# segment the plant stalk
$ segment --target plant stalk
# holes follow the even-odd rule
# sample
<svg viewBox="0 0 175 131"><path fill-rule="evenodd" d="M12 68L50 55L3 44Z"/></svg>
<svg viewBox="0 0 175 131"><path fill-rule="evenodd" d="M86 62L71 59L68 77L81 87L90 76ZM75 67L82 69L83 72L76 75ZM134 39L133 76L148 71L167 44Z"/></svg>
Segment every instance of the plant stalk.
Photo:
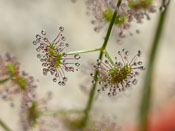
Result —
<svg viewBox="0 0 175 131"><path fill-rule="evenodd" d="M139 131L148 131L148 116L151 102L152 94L152 88L153 74L152 76L154 69L155 62L156 56L156 52L157 54L159 44L163 29L167 14L168 5L165 5L163 1L162 7L166 9L162 12L161 13L158 21L158 25L155 34L154 39L152 45L151 51L148 62L146 75L143 90L143 95L141 100L141 104L139 118L140 116L139 125Z"/></svg>
<svg viewBox="0 0 175 131"><path fill-rule="evenodd" d="M7 125L1 120L0 121L0 126L6 131L11 131Z"/></svg>
<svg viewBox="0 0 175 131"><path fill-rule="evenodd" d="M87 53L91 52L100 51L102 49L100 48L96 48L94 49L84 50L76 51L68 52L67 55L78 54L83 53Z"/></svg>
<svg viewBox="0 0 175 131"><path fill-rule="evenodd" d="M95 83L93 84L90 92L88 101L85 109L84 112L85 115L82 120L82 127L85 127L89 116L90 111L92 107L94 97L96 89L97 83L97 76L99 72L98 71L97 69L95 72L94 79ZM102 60L104 53L105 50L108 43L109 38L112 30L112 28L114 24L117 14L116 9L113 14L112 19L109 25L106 35L105 39L100 52L98 59ZM117 8L119 8L120 4L121 4L122 0L119 0L117 4Z"/></svg>

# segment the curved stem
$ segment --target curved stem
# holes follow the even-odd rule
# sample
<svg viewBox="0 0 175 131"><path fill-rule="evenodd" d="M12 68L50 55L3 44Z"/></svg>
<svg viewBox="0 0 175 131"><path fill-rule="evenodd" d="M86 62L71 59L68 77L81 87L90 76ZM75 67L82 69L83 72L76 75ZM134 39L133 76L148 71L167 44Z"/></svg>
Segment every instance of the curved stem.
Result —
<svg viewBox="0 0 175 131"><path fill-rule="evenodd" d="M2 80L0 80L0 84L2 84L8 81L10 78L6 78Z"/></svg>
<svg viewBox="0 0 175 131"><path fill-rule="evenodd" d="M167 13L167 9L165 9L160 15L157 28L156 31L152 45L151 52L149 58L148 64L147 68L148 67L146 75L144 84L142 100L141 101L140 114L139 127L139 131L147 131L150 130L146 128L148 128L148 115L151 101L152 93L152 82L153 78L152 75L154 70L153 68L155 64L155 59L158 48L164 25L166 18ZM166 6L163 0L162 8L167 7L167 4Z"/></svg>
<svg viewBox="0 0 175 131"><path fill-rule="evenodd" d="M102 49L100 48L96 48L94 49L84 50L76 51L68 52L67 55L77 54L84 53L92 52L99 51Z"/></svg>
<svg viewBox="0 0 175 131"><path fill-rule="evenodd" d="M0 121L0 126L6 131L11 131L7 125L1 120Z"/></svg>
<svg viewBox="0 0 175 131"><path fill-rule="evenodd" d="M96 89L97 83L97 76L99 72L98 71L97 69L95 72L94 78L95 84L93 84L90 92L88 101L86 107L84 111L85 116L84 117L82 120L82 127L85 127L89 116L90 111L92 107L94 97ZM108 31L107 31L105 39L100 52L98 59L102 60L102 58L104 54L104 52L108 43L109 38L112 30L112 28L114 24L117 14L116 10L115 10L108 28ZM122 0L119 0L117 3L117 8L119 8L120 4L121 4Z"/></svg>

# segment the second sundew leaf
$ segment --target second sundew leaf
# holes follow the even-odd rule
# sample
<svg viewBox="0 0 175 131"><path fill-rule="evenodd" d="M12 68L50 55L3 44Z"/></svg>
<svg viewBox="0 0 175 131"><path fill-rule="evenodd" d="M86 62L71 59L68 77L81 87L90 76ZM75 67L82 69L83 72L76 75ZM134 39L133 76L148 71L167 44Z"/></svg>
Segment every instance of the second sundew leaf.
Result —
<svg viewBox="0 0 175 131"><path fill-rule="evenodd" d="M112 9L108 8L106 8L103 12L103 16L106 21L110 22L112 19L113 12ZM127 20L127 16L123 16L117 15L119 16L116 16L114 24L119 25L120 25L124 24Z"/></svg>

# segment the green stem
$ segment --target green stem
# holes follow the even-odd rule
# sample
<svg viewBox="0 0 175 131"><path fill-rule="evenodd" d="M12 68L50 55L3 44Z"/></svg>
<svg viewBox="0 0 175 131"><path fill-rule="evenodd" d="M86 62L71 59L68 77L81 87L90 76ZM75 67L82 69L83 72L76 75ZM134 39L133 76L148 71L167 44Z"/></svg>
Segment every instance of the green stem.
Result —
<svg viewBox="0 0 175 131"><path fill-rule="evenodd" d="M90 111L92 107L94 97L96 89L97 83L97 76L99 72L98 71L97 69L95 72L94 78L95 84L93 84L90 92L88 101L86 107L84 111L85 115L83 119L82 120L82 127L85 127L89 116ZM107 33L103 44L99 55L98 59L102 60L102 58L104 54L104 52L108 43L108 42L112 29L113 26L117 15L117 13L115 10L114 13L112 17L112 19L109 25ZM117 4L117 8L119 8L120 4L121 4L122 0L119 0Z"/></svg>
<svg viewBox="0 0 175 131"><path fill-rule="evenodd" d="M1 120L0 121L0 126L6 131L11 131L7 125Z"/></svg>
<svg viewBox="0 0 175 131"><path fill-rule="evenodd" d="M115 64L110 56L106 50L105 49L104 53L108 59L114 67L115 68L116 68Z"/></svg>
<svg viewBox="0 0 175 131"><path fill-rule="evenodd" d="M155 61L156 55L160 41L160 40L164 25L167 13L167 9L165 9L160 15L157 28L156 31L152 45L151 52L149 58L147 71L146 75L145 80L143 91L143 95L141 101L140 114L139 127L139 131L148 131L148 115L150 107L151 100L152 96L152 84L153 78L152 76L154 69L153 69ZM163 7L166 7L167 5L165 6L163 2Z"/></svg>
<svg viewBox="0 0 175 131"><path fill-rule="evenodd" d="M2 80L0 80L0 84L2 84L8 81L9 79L10 78L6 78Z"/></svg>
<svg viewBox="0 0 175 131"><path fill-rule="evenodd" d="M77 54L84 53L92 52L99 51L102 49L100 48L96 48L94 49L84 50L76 51L68 52L67 55Z"/></svg>

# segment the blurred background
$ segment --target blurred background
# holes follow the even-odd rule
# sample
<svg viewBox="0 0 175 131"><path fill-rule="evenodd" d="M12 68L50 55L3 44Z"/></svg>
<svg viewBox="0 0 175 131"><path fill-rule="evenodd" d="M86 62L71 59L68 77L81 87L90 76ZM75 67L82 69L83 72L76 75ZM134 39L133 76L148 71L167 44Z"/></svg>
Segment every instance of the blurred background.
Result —
<svg viewBox="0 0 175 131"><path fill-rule="evenodd" d="M70 43L70 47L67 51L72 51L86 49L90 49L101 46L103 42L103 38L105 35L106 28L103 28L99 34L93 31L94 25L90 24L93 17L86 14L86 6L84 0L80 0L73 4L70 0L0 0L0 55L2 55L6 52L8 52L15 56L21 64L21 68L39 80L37 91L37 96L40 98L44 97L48 91L53 91L53 99L50 103L49 108L54 110L59 109L79 109L84 108L87 101L88 94L81 89L82 85L87 85L85 89L89 90L91 83L87 84L92 79L89 75L90 71L86 74L80 70L88 70L92 68L88 66L88 62L95 63L98 56L98 52L85 54L81 54L81 66L79 72L71 73L67 73L69 80L66 86L62 87L58 86L57 83L52 82L52 75L43 76L41 63L37 57L36 47L32 43L35 39L35 35L40 33L42 29L46 30L48 38L51 40L55 37L58 32L58 28L62 25L65 29L64 32L67 42ZM158 110L157 109L175 98L175 58L174 60L175 52L175 41L174 32L175 19L174 15L175 7L175 1L172 0L170 6L165 28L157 56L154 78L154 88L153 109ZM145 71L143 71L138 79L139 81L137 85L126 91L114 97L108 97L107 92L99 95L98 99L94 104L92 112L98 117L115 117L117 125L121 126L129 122L137 119L138 109L139 105L143 79L144 77ZM142 50L142 60L146 66L146 64L155 30L159 11L157 13L151 14L151 20L149 21L145 20L142 24L133 24L131 31L135 35L122 39L120 43L116 43L116 35L114 31L108 45L107 49L113 58L116 56L118 51L124 48L128 50L131 58L136 54L138 50ZM4 120L9 126L9 127L15 131L19 131L20 120L19 122L20 104L19 105L20 98L15 103L15 108L9 108L9 103L0 100L0 119ZM140 30L139 34L135 33L136 29Z"/></svg>

